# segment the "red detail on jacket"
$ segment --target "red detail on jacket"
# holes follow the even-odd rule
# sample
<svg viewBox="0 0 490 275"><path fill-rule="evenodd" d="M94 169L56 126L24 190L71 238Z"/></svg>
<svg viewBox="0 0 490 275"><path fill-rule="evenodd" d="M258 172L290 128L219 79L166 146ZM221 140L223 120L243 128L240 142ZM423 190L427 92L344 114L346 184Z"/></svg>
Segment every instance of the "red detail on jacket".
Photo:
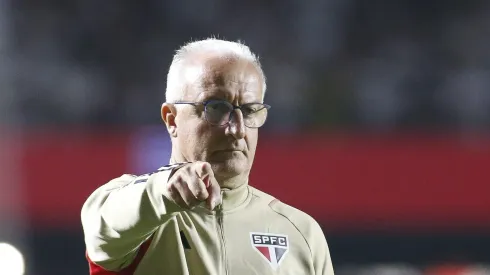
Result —
<svg viewBox="0 0 490 275"><path fill-rule="evenodd" d="M137 254L135 258L132 263L121 271L108 271L94 263L89 257L86 252L86 257L88 261L89 265L89 269L90 275L134 275L135 272L138 266L145 255L151 243L152 239L151 237L150 239L146 241L141 245Z"/></svg>

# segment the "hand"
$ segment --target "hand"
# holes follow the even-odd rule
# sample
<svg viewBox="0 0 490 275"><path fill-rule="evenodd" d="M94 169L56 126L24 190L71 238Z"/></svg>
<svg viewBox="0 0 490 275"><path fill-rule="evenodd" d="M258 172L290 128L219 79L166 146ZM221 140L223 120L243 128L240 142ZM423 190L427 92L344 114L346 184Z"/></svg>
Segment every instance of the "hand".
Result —
<svg viewBox="0 0 490 275"><path fill-rule="evenodd" d="M163 195L168 199L183 208L191 209L204 201L208 209L213 210L217 205L221 204L221 200L220 187L214 176L211 166L208 162L197 161L186 165L178 169L169 179Z"/></svg>

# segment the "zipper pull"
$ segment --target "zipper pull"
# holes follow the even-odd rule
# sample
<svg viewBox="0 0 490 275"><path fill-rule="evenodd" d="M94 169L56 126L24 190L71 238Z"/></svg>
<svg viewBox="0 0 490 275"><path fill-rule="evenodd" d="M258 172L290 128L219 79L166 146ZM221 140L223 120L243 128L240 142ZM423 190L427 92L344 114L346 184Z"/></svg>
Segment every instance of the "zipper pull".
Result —
<svg viewBox="0 0 490 275"><path fill-rule="evenodd" d="M218 213L222 213L223 211L223 203L224 203L223 199L223 195L224 191L222 189L220 192L221 199L221 203L216 207Z"/></svg>
<svg viewBox="0 0 490 275"><path fill-rule="evenodd" d="M217 206L216 210L218 214L222 214L223 210L223 204L222 203Z"/></svg>

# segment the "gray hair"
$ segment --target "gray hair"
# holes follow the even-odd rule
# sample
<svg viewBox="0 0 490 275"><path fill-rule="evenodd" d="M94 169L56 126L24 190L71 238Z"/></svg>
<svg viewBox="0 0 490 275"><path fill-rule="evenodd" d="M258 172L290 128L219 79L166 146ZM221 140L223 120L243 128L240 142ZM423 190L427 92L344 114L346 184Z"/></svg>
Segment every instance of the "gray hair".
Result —
<svg viewBox="0 0 490 275"><path fill-rule="evenodd" d="M191 42L178 49L172 60L167 77L166 94L165 92L166 102L175 102L183 100L186 82L184 81L182 73L186 63L190 57L194 56L201 53L211 52L216 53L220 56L235 56L241 59L249 61L255 65L261 74L263 83L262 84L262 101L266 91L266 83L265 76L258 58L246 45L240 42L234 42L222 40L214 38L209 38L207 39Z"/></svg>

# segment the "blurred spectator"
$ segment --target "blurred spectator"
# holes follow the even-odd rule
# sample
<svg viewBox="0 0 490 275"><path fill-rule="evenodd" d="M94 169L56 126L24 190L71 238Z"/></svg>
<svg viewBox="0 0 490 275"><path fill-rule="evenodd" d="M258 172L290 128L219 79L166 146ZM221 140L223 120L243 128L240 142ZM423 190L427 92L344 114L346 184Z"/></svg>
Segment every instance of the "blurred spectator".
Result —
<svg viewBox="0 0 490 275"><path fill-rule="evenodd" d="M409 175L419 172L417 186L432 187L420 191L421 197L457 209L456 213L448 211L447 218L460 215L469 221L486 211L485 192L475 190L464 205L456 205L449 199L440 203L439 198L457 198L469 186L487 186L488 180L481 175L487 170L488 134L490 128L490 1L388 0L342 0L196 1L144 0L140 1L50 0L0 0L0 126L7 124L13 128L0 128L0 172L3 176L0 185L0 237L12 241L26 256L28 274L67 274L66 270L78 265L73 274L86 274L81 236L76 233L79 228L57 227L55 221L62 218L47 215L49 229L38 227L36 221L24 221L24 208L48 213L58 208L58 202L77 200L65 194L73 191L82 197L85 182L62 191L42 188L47 181L71 180L73 170L81 169L97 184L105 180L102 171L112 168L102 163L115 161L114 172L146 173L168 160L169 142L158 111L164 99L165 78L174 50L187 41L212 36L244 41L258 52L268 80L266 100L272 107L265 130L273 133L273 144L280 139L290 163L289 149L298 144L289 141L285 134L314 136L323 131L351 131L356 133L327 140L325 150L318 148L319 154L337 156L327 160L325 172L373 194L407 190L413 185L404 180ZM408 228L401 238L407 249L390 249L393 241L368 232L366 244L355 237L363 233L352 220L353 232L333 232L332 256L344 262L336 267L336 275L490 275L485 249L490 245L488 231L476 236L472 230L462 230L463 239L453 244L453 234L440 241L438 228L421 239ZM458 142L448 139L446 147L421 139L418 149L410 153L413 132L421 136L433 131L458 132ZM358 132L407 132L411 135L403 145L381 145ZM469 264L427 265L454 252L448 246L460 251ZM372 159L383 154L387 165L404 160L398 170L372 169ZM365 196L353 189L351 199L340 196L332 202L349 210L352 202ZM57 131L52 145L44 147L42 141L50 137L32 134L29 130ZM36 188L35 196L22 198L27 181ZM348 175L357 173L363 166L371 181L364 181ZM382 213L397 215L389 206L376 203ZM351 170L342 170L337 162L344 160L355 167ZM101 129L101 135L118 136L115 140L91 137ZM472 147L458 148L462 136ZM446 181L438 180L440 174L454 181L449 188ZM435 209L424 207L416 210L431 215ZM76 134L65 136L57 133L74 129ZM80 148L78 142L86 139L92 141ZM462 167L452 162L456 158L467 166ZM66 215L79 219L77 210ZM398 146L409 146L409 150L397 151ZM398 186L387 191L378 186ZM45 182L37 182L39 175L45 175ZM470 150L471 154L458 154L459 150ZM44 164L49 156L55 165ZM112 132L109 128L120 128L122 132ZM389 173L396 174L391 180L386 180ZM383 183L372 188L374 180ZM296 158L305 162L305 154ZM472 196L482 194L473 203ZM430 155L441 156L431 161ZM472 209L482 209L466 215ZM53 264L52 259L65 264Z"/></svg>
<svg viewBox="0 0 490 275"><path fill-rule="evenodd" d="M336 269L336 275L424 275L420 270L412 266L405 264L376 264L378 265L366 266L347 266Z"/></svg>
<svg viewBox="0 0 490 275"><path fill-rule="evenodd" d="M69 2L20 0L12 3L12 33L0 31L3 40L11 41L9 66L13 73L3 74L3 83L12 83L13 95L4 90L3 98L10 98L9 121L22 125L80 126L148 124L159 123L159 117L148 106L159 105L163 99L165 74L172 51L190 39L215 35L244 40L259 51L269 79L269 93L267 98L274 107L268 128L295 130L302 125L348 127L352 124L369 129L394 130L406 127L424 128L439 125L475 130L488 129L490 124L490 95L487 91L490 86L487 69L490 59L487 49L490 41L484 31L490 26L490 8L487 2L471 1L463 5L450 1L440 6L436 0L399 1L395 4L381 0L367 3L359 0L298 2L293 0L264 2L256 1L243 2L238 6L219 1L201 3L190 1L179 2L147 0L133 4L126 2L73 1Z"/></svg>
<svg viewBox="0 0 490 275"><path fill-rule="evenodd" d="M437 266L427 269L424 275L490 275L490 268L485 266L471 265L463 265L449 264Z"/></svg>

